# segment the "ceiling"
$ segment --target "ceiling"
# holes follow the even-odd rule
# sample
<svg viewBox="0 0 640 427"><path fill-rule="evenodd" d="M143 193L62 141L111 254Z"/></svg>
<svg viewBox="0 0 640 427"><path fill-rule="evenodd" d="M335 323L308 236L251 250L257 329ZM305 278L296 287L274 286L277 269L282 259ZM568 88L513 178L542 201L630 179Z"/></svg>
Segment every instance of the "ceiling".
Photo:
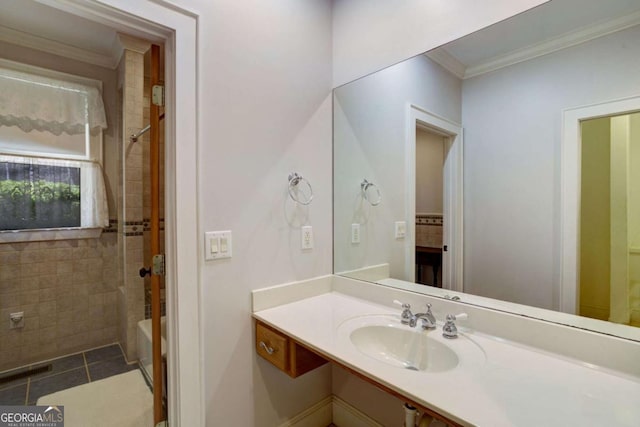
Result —
<svg viewBox="0 0 640 427"><path fill-rule="evenodd" d="M557 50L567 43L577 44L575 34L587 34L587 39L594 38L589 29L603 33L612 32L612 28L620 29L640 23L640 0L553 0L540 6L431 51L427 54L463 79L544 54L545 44L550 46L551 51ZM102 66L113 68L114 44L116 33L114 29L98 23L51 7L34 0L0 0L0 40Z"/></svg>
<svg viewBox="0 0 640 427"><path fill-rule="evenodd" d="M470 77L543 54L548 53L635 25L640 24L640 0L553 0L535 8L445 45L432 51L428 55L439 62L438 57L455 62L456 74L464 78Z"/></svg>
<svg viewBox="0 0 640 427"><path fill-rule="evenodd" d="M48 6L32 0L0 0L0 40L11 43L111 68L113 65L114 43L116 36L116 31L109 27L98 23Z"/></svg>

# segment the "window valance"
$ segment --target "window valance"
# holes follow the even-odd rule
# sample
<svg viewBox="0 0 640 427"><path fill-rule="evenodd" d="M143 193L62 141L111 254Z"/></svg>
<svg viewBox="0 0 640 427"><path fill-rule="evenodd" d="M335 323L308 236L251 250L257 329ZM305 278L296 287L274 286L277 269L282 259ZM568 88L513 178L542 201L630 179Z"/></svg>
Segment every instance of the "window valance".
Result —
<svg viewBox="0 0 640 427"><path fill-rule="evenodd" d="M104 105L99 89L91 86L0 67L0 126L16 126L26 133L33 130L44 131L59 135L64 132L70 135L85 133L87 124L92 132L98 129L106 129L107 125Z"/></svg>

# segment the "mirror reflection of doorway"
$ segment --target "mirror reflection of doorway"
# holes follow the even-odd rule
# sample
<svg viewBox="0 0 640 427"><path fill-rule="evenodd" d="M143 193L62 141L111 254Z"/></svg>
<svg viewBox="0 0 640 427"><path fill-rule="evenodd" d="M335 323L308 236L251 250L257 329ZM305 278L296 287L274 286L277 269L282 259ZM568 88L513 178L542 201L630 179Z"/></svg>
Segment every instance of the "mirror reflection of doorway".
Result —
<svg viewBox="0 0 640 427"><path fill-rule="evenodd" d="M586 120L581 123L582 141L581 172L579 315L640 327L640 113Z"/></svg>
<svg viewBox="0 0 640 427"><path fill-rule="evenodd" d="M416 131L416 193L415 256L415 282L429 286L442 287L442 259L443 237L443 176L444 162L448 138L423 127L417 126Z"/></svg>

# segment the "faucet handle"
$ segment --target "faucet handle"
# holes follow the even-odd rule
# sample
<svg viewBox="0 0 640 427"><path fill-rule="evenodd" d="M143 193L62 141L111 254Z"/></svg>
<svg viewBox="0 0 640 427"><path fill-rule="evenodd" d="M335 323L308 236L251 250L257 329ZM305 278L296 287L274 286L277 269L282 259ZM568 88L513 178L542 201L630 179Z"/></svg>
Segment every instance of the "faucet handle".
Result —
<svg viewBox="0 0 640 427"><path fill-rule="evenodd" d="M401 301L397 300L393 300L393 303L398 305L402 306L403 309L410 309L410 304L406 303L402 303Z"/></svg>
<svg viewBox="0 0 640 427"><path fill-rule="evenodd" d="M450 314L446 316L446 322L443 328L443 337L450 339L458 338L458 331L455 322L457 320L462 320L468 318L468 315L465 313L461 313L457 315Z"/></svg>
<svg viewBox="0 0 640 427"><path fill-rule="evenodd" d="M402 303L402 302L398 300L397 300L392 301L396 304L401 306L403 310L401 314L401 323L404 324L409 324L410 321L413 316L410 309L411 308L410 304L406 303Z"/></svg>
<svg viewBox="0 0 640 427"><path fill-rule="evenodd" d="M447 315L447 319L448 321L450 317L452 321L459 320L464 320L468 318L468 314L466 313L460 313L456 315Z"/></svg>

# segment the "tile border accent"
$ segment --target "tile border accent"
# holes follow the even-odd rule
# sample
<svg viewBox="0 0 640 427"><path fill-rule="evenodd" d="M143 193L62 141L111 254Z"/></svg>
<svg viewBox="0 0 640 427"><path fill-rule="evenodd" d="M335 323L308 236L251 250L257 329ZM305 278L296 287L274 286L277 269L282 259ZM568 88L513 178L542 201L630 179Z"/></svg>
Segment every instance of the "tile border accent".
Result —
<svg viewBox="0 0 640 427"><path fill-rule="evenodd" d="M118 228L118 220L116 219L109 219L109 224L108 226L103 228L102 231L104 233L116 233Z"/></svg>
<svg viewBox="0 0 640 427"><path fill-rule="evenodd" d="M443 214L416 214L416 225L424 225L439 226L443 226Z"/></svg>

